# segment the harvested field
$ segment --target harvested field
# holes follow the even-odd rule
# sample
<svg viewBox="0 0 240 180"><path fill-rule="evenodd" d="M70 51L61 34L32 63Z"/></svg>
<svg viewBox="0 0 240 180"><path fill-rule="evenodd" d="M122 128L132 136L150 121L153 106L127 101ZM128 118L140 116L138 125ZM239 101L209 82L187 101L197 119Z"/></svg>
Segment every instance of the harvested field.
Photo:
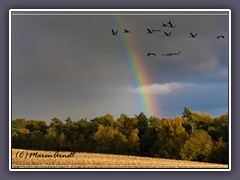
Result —
<svg viewBox="0 0 240 180"><path fill-rule="evenodd" d="M57 152L49 151L36 151L28 150L12 149L12 168L58 168L110 168L108 169L115 168L113 169L120 168L126 169L131 168L145 168L143 169L152 168L168 168L173 169L177 168L196 169L212 168L214 169L219 168L223 168L227 169L228 165L198 162L179 160L175 160L159 158L152 158L135 156L115 155L106 154L86 153Z"/></svg>

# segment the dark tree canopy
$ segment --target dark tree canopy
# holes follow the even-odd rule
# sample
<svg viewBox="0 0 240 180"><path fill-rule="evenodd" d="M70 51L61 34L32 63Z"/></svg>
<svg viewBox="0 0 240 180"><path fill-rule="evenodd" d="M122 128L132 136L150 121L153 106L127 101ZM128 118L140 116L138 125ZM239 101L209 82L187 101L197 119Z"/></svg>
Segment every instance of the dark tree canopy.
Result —
<svg viewBox="0 0 240 180"><path fill-rule="evenodd" d="M53 118L48 126L45 121L33 120L27 120L22 118L18 118L12 121L12 147L15 148L39 150L64 151L87 152L92 152L114 154L118 154L135 155L186 160L202 161L228 164L229 150L229 144L228 140L229 130L229 118L227 114L214 118L208 114L202 114L198 112L191 112L190 108L185 107L182 117L177 115L175 118L159 118L154 116L147 117L143 112L133 117L129 117L123 113L117 120L110 114L94 118L93 120L82 119L75 121L68 117L64 122L57 118Z"/></svg>

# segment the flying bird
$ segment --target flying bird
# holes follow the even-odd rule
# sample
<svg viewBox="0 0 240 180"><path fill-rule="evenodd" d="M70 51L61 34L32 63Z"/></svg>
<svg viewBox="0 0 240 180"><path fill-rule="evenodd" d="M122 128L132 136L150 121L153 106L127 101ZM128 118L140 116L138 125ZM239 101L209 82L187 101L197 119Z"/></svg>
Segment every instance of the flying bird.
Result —
<svg viewBox="0 0 240 180"><path fill-rule="evenodd" d="M117 35L118 31L114 31L112 28L112 35Z"/></svg>
<svg viewBox="0 0 240 180"><path fill-rule="evenodd" d="M153 33L154 30L149 30L151 29L147 28L148 31L147 34Z"/></svg>
<svg viewBox="0 0 240 180"><path fill-rule="evenodd" d="M170 36L171 34L171 32L168 33L164 31L165 36Z"/></svg>
<svg viewBox="0 0 240 180"><path fill-rule="evenodd" d="M177 53L173 53L173 55L180 55L181 52L180 51Z"/></svg>
<svg viewBox="0 0 240 180"><path fill-rule="evenodd" d="M189 36L195 38L197 35L197 33L194 34L190 32L191 36Z"/></svg>
<svg viewBox="0 0 240 180"><path fill-rule="evenodd" d="M156 57L156 54L154 53L148 53L147 56L148 56L152 55Z"/></svg>
<svg viewBox="0 0 240 180"><path fill-rule="evenodd" d="M176 27L176 25L172 25L172 24L170 20L167 24L170 25L168 26L172 28Z"/></svg>
<svg viewBox="0 0 240 180"><path fill-rule="evenodd" d="M124 29L124 33L130 33L130 31L126 29Z"/></svg>
<svg viewBox="0 0 240 180"><path fill-rule="evenodd" d="M225 38L224 37L223 35L219 35L218 37L217 35L217 39L221 38Z"/></svg>
<svg viewBox="0 0 240 180"><path fill-rule="evenodd" d="M162 27L167 27L167 24L163 23L162 22Z"/></svg>
<svg viewBox="0 0 240 180"><path fill-rule="evenodd" d="M171 56L178 55L182 52L179 51L178 53L170 53L162 54L162 56Z"/></svg>
<svg viewBox="0 0 240 180"><path fill-rule="evenodd" d="M161 32L161 30L159 29L155 30L158 32Z"/></svg>

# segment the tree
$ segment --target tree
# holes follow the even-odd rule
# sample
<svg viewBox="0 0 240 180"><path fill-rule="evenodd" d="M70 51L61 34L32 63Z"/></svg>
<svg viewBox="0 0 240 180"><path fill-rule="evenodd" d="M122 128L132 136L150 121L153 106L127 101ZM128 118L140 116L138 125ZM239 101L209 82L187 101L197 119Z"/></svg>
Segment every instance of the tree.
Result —
<svg viewBox="0 0 240 180"><path fill-rule="evenodd" d="M228 164L229 162L229 154L228 143L223 141L221 137L218 141L215 141L210 157L210 161L216 163L224 164Z"/></svg>
<svg viewBox="0 0 240 180"><path fill-rule="evenodd" d="M185 130L182 125L183 120L180 116L176 116L172 121L170 118L163 118L160 125L159 129L157 131L157 139L151 149L151 154L156 157L166 158L179 159L180 159L180 150L183 145L186 141L188 137L188 133Z"/></svg>
<svg viewBox="0 0 240 180"><path fill-rule="evenodd" d="M150 127L145 131L145 132L140 141L141 153L141 155L146 156L151 156L150 150L154 144L158 137L157 135L157 131L156 128Z"/></svg>
<svg viewBox="0 0 240 180"><path fill-rule="evenodd" d="M21 129L13 128L12 133L12 147L15 148L20 148L24 149L27 148L27 137L30 132L28 129L22 128ZM19 127L21 127L20 125Z"/></svg>
<svg viewBox="0 0 240 180"><path fill-rule="evenodd" d="M96 131L92 131L90 124L87 120L88 119L82 119L76 122L76 134L77 138L73 140L75 141L74 142L73 146L75 150L82 152L89 151L87 152L91 152L95 149L90 146L93 145L94 145L92 137L93 132L95 132Z"/></svg>
<svg viewBox="0 0 240 180"><path fill-rule="evenodd" d="M181 158L185 160L203 161L207 161L209 160L209 156L211 153L213 146L212 140L210 136L203 130L197 130L193 132L190 137L183 146L180 151Z"/></svg>
<svg viewBox="0 0 240 180"><path fill-rule="evenodd" d="M116 129L112 128L114 127L108 126L104 127L101 123L100 125L99 123L98 130L93 136L93 137L95 141L96 148L96 152L103 153L111 153L113 152L112 148L113 148L112 142L114 137L117 133Z"/></svg>
<svg viewBox="0 0 240 180"><path fill-rule="evenodd" d="M57 149L59 146L59 142L57 141L57 137L58 135L56 129L53 127L49 127L47 130L47 134L45 136L46 141L45 142L45 146L46 150L57 150Z"/></svg>
<svg viewBox="0 0 240 180"><path fill-rule="evenodd" d="M25 119L21 118L18 118L12 121L12 127L15 129L22 129L26 127L26 123L27 123Z"/></svg>
<svg viewBox="0 0 240 180"><path fill-rule="evenodd" d="M141 154L142 155L144 155L147 150L148 147L146 146L145 142L145 138L143 138L146 132L147 132L148 126L148 119L144 113L142 112L138 115L139 116L135 115L137 120L137 128L139 132L138 135L140 144Z"/></svg>
<svg viewBox="0 0 240 180"><path fill-rule="evenodd" d="M75 150L76 152L75 147L73 147L76 142L75 142L77 139L77 127L75 123L74 123L70 117L69 117L65 120L65 124L63 126L63 131L61 136L63 136L59 139L63 139L61 141L65 140L65 150L69 150L69 151L74 149L74 152Z"/></svg>
<svg viewBox="0 0 240 180"><path fill-rule="evenodd" d="M192 113L188 107L185 107L184 110L185 111L181 114L183 114L182 118L189 120L187 121L192 121L193 120Z"/></svg>
<svg viewBox="0 0 240 180"><path fill-rule="evenodd" d="M128 142L127 138L116 128L109 126L104 127L102 124L99 124L99 126L98 130L93 136L93 137L95 141L95 146L96 152L102 153L106 153L111 154L111 153L116 154L126 154L126 153Z"/></svg>
<svg viewBox="0 0 240 180"><path fill-rule="evenodd" d="M139 116L135 115L137 120L137 127L139 131L139 137L141 140L141 138L144 134L147 129L148 125L148 119L144 113L142 112L138 115Z"/></svg>
<svg viewBox="0 0 240 180"><path fill-rule="evenodd" d="M128 137L128 141L129 145L128 144L129 149L128 151L130 155L139 155L140 151L140 147L138 134L138 129L136 128L137 129L133 129Z"/></svg>
<svg viewBox="0 0 240 180"><path fill-rule="evenodd" d="M135 118L131 118L124 114L121 114L119 119L117 119L117 126L120 132L126 136L129 137L132 131L137 128L137 119Z"/></svg>
<svg viewBox="0 0 240 180"><path fill-rule="evenodd" d="M31 132L36 131L40 131L44 134L46 134L47 125L46 122L37 120L27 120L26 123L26 127L25 125L26 129L27 129Z"/></svg>
<svg viewBox="0 0 240 180"><path fill-rule="evenodd" d="M149 121L149 127L153 128L157 128L155 129L159 128L159 127L161 123L161 122L160 118L159 118L155 116L150 116Z"/></svg>
<svg viewBox="0 0 240 180"><path fill-rule="evenodd" d="M60 120L57 118L53 118L51 121L50 126L49 124L49 128L54 128L58 136L59 135L63 132L64 123Z"/></svg>
<svg viewBox="0 0 240 180"><path fill-rule="evenodd" d="M101 124L104 126L109 126L113 125L115 121L113 116L112 115L108 113L109 114L107 114L103 116L94 118L92 121L91 119L92 123Z"/></svg>
<svg viewBox="0 0 240 180"><path fill-rule="evenodd" d="M113 153L116 154L128 154L128 150L129 146L128 146L129 144L127 139L125 135L124 135L120 132L118 131L113 138L112 144L113 146Z"/></svg>
<svg viewBox="0 0 240 180"><path fill-rule="evenodd" d="M185 107L184 110L182 118L183 118L184 122L183 121L183 126L189 134L191 134L195 131L196 127L196 125L194 121L195 120L193 115L189 108L187 107Z"/></svg>

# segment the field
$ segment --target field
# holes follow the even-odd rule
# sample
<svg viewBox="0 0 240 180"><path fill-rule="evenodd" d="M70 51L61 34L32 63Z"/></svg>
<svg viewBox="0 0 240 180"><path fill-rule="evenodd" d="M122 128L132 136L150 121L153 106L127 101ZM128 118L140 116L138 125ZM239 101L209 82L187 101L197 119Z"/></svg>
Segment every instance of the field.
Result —
<svg viewBox="0 0 240 180"><path fill-rule="evenodd" d="M143 169L152 168L184 168L189 169L194 168L201 169L208 168L208 169L212 168L216 169L217 168L228 168L228 165L198 162L178 160L174 160L158 158L153 158L133 156L117 155L102 154L90 153L78 153L64 152L42 151L37 151L16 149L12 149L12 168L58 168L117 168L121 168L125 169L130 168L145 168Z"/></svg>

